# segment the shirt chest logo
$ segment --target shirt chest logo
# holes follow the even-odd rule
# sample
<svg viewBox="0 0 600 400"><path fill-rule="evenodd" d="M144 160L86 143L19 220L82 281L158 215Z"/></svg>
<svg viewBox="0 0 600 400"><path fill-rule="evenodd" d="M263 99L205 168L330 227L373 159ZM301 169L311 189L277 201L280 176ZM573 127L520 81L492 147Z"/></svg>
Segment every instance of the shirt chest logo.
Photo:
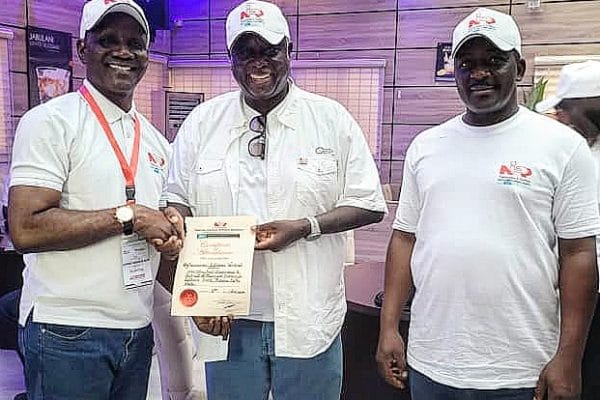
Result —
<svg viewBox="0 0 600 400"><path fill-rule="evenodd" d="M166 162L164 158L156 154L154 154L150 152L147 153L149 163L151 168L155 173L159 173L160 174L166 167Z"/></svg>
<svg viewBox="0 0 600 400"><path fill-rule="evenodd" d="M512 161L507 164L501 164L498 172L497 183L504 185L513 185L530 186L532 178L534 174L532 168L526 166L518 163L517 161Z"/></svg>

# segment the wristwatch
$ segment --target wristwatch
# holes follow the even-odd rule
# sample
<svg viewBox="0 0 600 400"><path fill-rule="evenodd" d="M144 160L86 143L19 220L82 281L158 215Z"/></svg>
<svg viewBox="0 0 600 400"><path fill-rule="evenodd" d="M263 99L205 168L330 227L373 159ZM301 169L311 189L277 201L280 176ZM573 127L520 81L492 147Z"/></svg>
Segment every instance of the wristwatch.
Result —
<svg viewBox="0 0 600 400"><path fill-rule="evenodd" d="M123 232L125 235L129 235L133 234L133 224L134 214L132 206L122 206L117 208L116 209L115 218L122 224L123 228Z"/></svg>
<svg viewBox="0 0 600 400"><path fill-rule="evenodd" d="M307 217L306 219L309 221L310 225L310 233L304 238L308 241L312 241L318 239L321 235L321 231L320 226L316 218L314 217Z"/></svg>

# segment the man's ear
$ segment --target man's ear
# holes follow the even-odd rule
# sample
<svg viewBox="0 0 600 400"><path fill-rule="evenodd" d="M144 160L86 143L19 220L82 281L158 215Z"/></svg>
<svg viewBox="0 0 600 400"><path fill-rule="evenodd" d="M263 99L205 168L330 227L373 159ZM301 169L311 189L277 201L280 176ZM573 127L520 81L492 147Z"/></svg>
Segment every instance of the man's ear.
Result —
<svg viewBox="0 0 600 400"><path fill-rule="evenodd" d="M78 57L83 64L86 64L86 59L85 54L87 50L84 39L78 39L76 45Z"/></svg>
<svg viewBox="0 0 600 400"><path fill-rule="evenodd" d="M518 55L517 68L517 75L516 79L519 83L522 80L525 74L526 70L526 63L525 59L519 57Z"/></svg>

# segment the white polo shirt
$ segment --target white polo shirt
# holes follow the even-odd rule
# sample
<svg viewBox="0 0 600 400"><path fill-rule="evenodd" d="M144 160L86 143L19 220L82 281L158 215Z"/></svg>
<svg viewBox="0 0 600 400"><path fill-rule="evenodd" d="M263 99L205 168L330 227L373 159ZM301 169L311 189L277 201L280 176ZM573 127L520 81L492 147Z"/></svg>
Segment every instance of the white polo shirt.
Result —
<svg viewBox="0 0 600 400"><path fill-rule="evenodd" d="M573 239L594 236L600 232L595 165L586 142L571 129L549 118L522 108L513 117L492 126L478 127L465 124L460 116L418 135L409 148L405 163L404 176L394 229L415 233L416 239L411 260L412 277L416 289L412 304L407 355L409 365L438 383L459 388L490 389L534 387L542 368L556 352L559 336L558 260L554 251L558 238Z"/></svg>
<svg viewBox="0 0 600 400"><path fill-rule="evenodd" d="M116 156L100 124L79 92L66 94L34 108L23 116L17 128L13 150L11 173L11 186L26 185L53 189L61 192L60 208L68 210L98 210L116 207L126 203L125 180ZM20 324L24 324L33 308L33 321L39 322L91 327L136 329L148 325L152 317L153 285L131 290L124 289L121 255L121 237L118 235L79 249L64 251L50 251L25 255L24 283L20 308ZM141 114L137 113L141 127L141 140L138 169L135 179L137 203L157 210L165 189L170 149L168 142ZM88 82L84 83L101 108L125 156L129 161L133 142L135 106L127 113L111 102ZM150 245L153 269L156 275L159 257Z"/></svg>
<svg viewBox="0 0 600 400"><path fill-rule="evenodd" d="M595 161L597 169L596 168L598 183L598 197L599 209L600 207L600 143L596 142L591 148L591 151ZM596 241L597 261L599 276L599 294L600 292L600 236L596 236Z"/></svg>
<svg viewBox="0 0 600 400"><path fill-rule="evenodd" d="M302 90L291 84L289 94L281 105L267 115L268 149L264 160L266 171L266 207L268 220L296 219L321 214L341 206L351 206L381 212L386 211L377 170L361 129L349 113L337 102ZM346 252L345 233L324 235L316 241L299 240L280 252L264 252L264 259L272 273L273 316L275 331L275 352L277 356L309 358L325 351L340 332L346 309L343 276L343 264ZM188 117L180 129L175 142L168 189L169 201L189 206L194 216L235 215L240 208L240 144L248 129L250 116L242 112L242 98L240 92L231 92L199 105Z"/></svg>

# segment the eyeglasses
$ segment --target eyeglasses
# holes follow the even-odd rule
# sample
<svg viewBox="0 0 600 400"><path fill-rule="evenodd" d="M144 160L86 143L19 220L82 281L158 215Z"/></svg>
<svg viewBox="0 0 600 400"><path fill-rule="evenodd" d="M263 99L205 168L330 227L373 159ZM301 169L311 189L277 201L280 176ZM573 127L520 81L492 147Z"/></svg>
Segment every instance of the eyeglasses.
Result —
<svg viewBox="0 0 600 400"><path fill-rule="evenodd" d="M264 160L265 156L266 146L266 116L260 115L251 119L249 125L249 129L253 132L259 133L248 142L248 151L251 157L260 157L261 160Z"/></svg>

